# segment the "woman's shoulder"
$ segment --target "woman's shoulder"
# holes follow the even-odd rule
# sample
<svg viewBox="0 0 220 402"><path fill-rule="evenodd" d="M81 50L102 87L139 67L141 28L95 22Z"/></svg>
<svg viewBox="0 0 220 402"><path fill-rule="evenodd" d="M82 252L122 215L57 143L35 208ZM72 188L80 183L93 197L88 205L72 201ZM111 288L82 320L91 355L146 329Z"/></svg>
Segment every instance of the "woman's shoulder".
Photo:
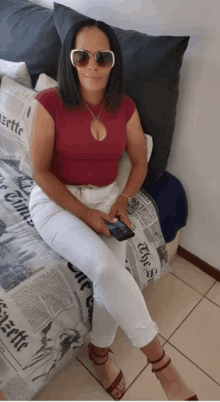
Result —
<svg viewBox="0 0 220 402"><path fill-rule="evenodd" d="M132 98L132 97L128 96L130 95L124 94L123 96L122 109L124 112L126 116L126 122L128 122L133 114L136 108L136 105Z"/></svg>
<svg viewBox="0 0 220 402"><path fill-rule="evenodd" d="M51 99L59 96L59 89L56 87L50 87L52 88L48 88L40 91L35 95L35 99L37 99L37 100L43 97L43 98L47 98Z"/></svg>
<svg viewBox="0 0 220 402"><path fill-rule="evenodd" d="M125 100L130 99L132 98L127 94L125 93L124 92L123 96Z"/></svg>
<svg viewBox="0 0 220 402"><path fill-rule="evenodd" d="M123 96L123 100L122 104L126 110L127 109L130 110L130 109L133 110L136 108L136 104L130 95L124 94Z"/></svg>
<svg viewBox="0 0 220 402"><path fill-rule="evenodd" d="M59 93L58 88L54 87L46 89L40 91L35 95L34 99L40 103L49 113L54 120L55 118L55 111L60 108L59 95L58 96Z"/></svg>
<svg viewBox="0 0 220 402"><path fill-rule="evenodd" d="M131 96L124 93L123 96L123 102L125 105L132 106L136 105L134 101Z"/></svg>

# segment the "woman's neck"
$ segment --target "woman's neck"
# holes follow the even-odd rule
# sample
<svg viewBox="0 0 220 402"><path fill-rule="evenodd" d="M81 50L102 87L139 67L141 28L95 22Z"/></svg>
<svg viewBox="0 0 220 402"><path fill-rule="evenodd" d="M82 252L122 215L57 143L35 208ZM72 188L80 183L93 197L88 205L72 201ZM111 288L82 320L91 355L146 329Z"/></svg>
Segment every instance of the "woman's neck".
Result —
<svg viewBox="0 0 220 402"><path fill-rule="evenodd" d="M104 96L104 92L100 93L101 92L97 93L81 93L81 96L83 100L87 103L88 103L93 106L97 106L102 100Z"/></svg>

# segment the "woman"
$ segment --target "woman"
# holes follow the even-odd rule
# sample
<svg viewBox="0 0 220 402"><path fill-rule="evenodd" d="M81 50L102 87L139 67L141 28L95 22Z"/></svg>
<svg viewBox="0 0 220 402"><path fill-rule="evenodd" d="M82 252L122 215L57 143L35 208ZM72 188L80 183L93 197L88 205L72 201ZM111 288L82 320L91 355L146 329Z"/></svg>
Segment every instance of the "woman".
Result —
<svg viewBox="0 0 220 402"><path fill-rule="evenodd" d="M75 25L69 31L61 49L58 72L58 88L52 88L38 93L35 98L37 103L33 122L30 145L30 150L33 178L36 184L32 190L29 207L33 222L40 235L50 247L85 273L93 283L94 298L93 315L93 323L89 348L89 356L106 391L118 400L122 398L125 388L125 382L122 373L108 358L109 347L114 339L118 325L125 331L134 346L140 348L150 361L163 388L170 400L191 400L193 393L184 383L168 356L164 354L157 336L158 328L151 318L142 294L134 279L125 268L126 241L120 242L112 237L105 223L119 219L131 228L126 209L129 201L139 190L147 174L147 165L146 144L139 117L135 104L131 98L124 95L122 83L122 57L119 42L113 30L106 23L86 18ZM133 165L126 185L121 193L116 183L117 171L117 163L125 147Z"/></svg>

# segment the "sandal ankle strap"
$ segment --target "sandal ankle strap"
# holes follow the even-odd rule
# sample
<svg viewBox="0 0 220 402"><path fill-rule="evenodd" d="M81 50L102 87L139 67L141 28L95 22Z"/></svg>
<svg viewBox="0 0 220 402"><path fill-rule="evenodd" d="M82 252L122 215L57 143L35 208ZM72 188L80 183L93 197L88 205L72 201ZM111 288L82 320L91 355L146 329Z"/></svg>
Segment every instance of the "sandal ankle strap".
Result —
<svg viewBox="0 0 220 402"><path fill-rule="evenodd" d="M165 352L163 348L163 353L161 357L162 358L157 359L159 360L153 361L151 361L148 357L147 359L148 363L152 363L153 364L157 363L161 361L165 355Z"/></svg>
<svg viewBox="0 0 220 402"><path fill-rule="evenodd" d="M156 372L160 371L164 369L171 363L171 359L169 358L168 362L162 367L157 369L152 368L152 372Z"/></svg>
<svg viewBox="0 0 220 402"><path fill-rule="evenodd" d="M107 358L103 363L97 363L93 358L92 354L93 354L97 357L103 358L104 357L108 356L108 355L109 352L113 353L111 349L109 347L109 351L108 350L107 354L103 355L98 355L93 351L92 353L91 350L92 345L90 342L88 346L90 350L89 356L90 360L92 360L95 364L96 365L101 365L105 364L108 359L108 357Z"/></svg>

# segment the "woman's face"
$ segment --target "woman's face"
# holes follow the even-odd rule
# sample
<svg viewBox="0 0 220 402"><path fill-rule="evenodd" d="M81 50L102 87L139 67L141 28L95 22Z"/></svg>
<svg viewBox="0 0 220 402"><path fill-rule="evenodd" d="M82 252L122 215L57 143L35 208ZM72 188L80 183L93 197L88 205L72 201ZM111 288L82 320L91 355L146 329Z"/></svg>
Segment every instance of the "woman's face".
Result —
<svg viewBox="0 0 220 402"><path fill-rule="evenodd" d="M77 34L75 44L75 48L78 49L86 50L91 53L91 56L88 65L84 67L76 68L80 84L81 90L83 94L88 93L104 93L106 85L107 85L110 72L111 72L111 68L106 68L100 67L97 63L95 59L95 52L103 50L111 50L109 41L107 36L102 31L95 27L85 27ZM99 79L93 79L97 77Z"/></svg>

